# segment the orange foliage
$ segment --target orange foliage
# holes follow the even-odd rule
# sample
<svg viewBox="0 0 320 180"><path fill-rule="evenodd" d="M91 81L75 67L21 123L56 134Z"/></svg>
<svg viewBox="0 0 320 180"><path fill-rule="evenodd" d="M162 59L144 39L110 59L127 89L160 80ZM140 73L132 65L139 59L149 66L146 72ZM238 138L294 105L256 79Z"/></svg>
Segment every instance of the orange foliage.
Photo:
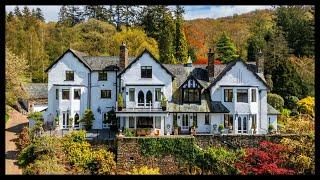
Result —
<svg viewBox="0 0 320 180"><path fill-rule="evenodd" d="M196 58L198 59L192 64L207 64L208 63L208 59L204 57L200 57L202 56ZM215 64L222 64L220 59L215 59L214 65Z"/></svg>

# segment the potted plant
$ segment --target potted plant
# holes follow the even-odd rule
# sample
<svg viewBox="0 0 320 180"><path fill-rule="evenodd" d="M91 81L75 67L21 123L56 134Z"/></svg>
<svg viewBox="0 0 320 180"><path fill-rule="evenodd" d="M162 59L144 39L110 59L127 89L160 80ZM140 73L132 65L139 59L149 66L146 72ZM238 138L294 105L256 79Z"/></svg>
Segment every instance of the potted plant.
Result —
<svg viewBox="0 0 320 180"><path fill-rule="evenodd" d="M161 101L161 106L163 111L166 111L167 107L167 100L163 95Z"/></svg>
<svg viewBox="0 0 320 180"><path fill-rule="evenodd" d="M59 123L59 117L55 117L54 119L55 123L55 126L58 127Z"/></svg>
<svg viewBox="0 0 320 180"><path fill-rule="evenodd" d="M179 127L177 123L177 120L175 120L173 121L174 135L178 135L179 131L178 132L179 128L178 130Z"/></svg>
<svg viewBox="0 0 320 180"><path fill-rule="evenodd" d="M171 128L170 124L167 124L167 135L170 135L170 128Z"/></svg>
<svg viewBox="0 0 320 180"><path fill-rule="evenodd" d="M224 125L222 124L221 123L218 127L218 129L220 133L221 135L224 128Z"/></svg>
<svg viewBox="0 0 320 180"><path fill-rule="evenodd" d="M252 130L252 134L256 134L256 126L255 123L252 127L251 132Z"/></svg>
<svg viewBox="0 0 320 180"><path fill-rule="evenodd" d="M196 133L196 128L198 128L198 127L195 120L194 120L192 125L191 128L191 134L195 135Z"/></svg>
<svg viewBox="0 0 320 180"><path fill-rule="evenodd" d="M119 93L118 100L118 110L121 111L122 111L123 105L123 98L121 93Z"/></svg>
<svg viewBox="0 0 320 180"><path fill-rule="evenodd" d="M271 124L269 124L268 129L268 133L271 134L272 134L274 130L274 126Z"/></svg>
<svg viewBox="0 0 320 180"><path fill-rule="evenodd" d="M72 119L74 118L69 118L69 125L68 126L70 131L72 129L74 120Z"/></svg>

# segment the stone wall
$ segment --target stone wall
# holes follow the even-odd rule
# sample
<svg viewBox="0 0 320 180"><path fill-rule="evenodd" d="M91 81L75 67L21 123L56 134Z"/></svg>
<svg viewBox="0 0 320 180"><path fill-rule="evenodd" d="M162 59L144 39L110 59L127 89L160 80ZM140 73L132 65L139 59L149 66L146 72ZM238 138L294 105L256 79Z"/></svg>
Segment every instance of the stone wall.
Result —
<svg viewBox="0 0 320 180"><path fill-rule="evenodd" d="M161 174L181 174L187 171L187 167L183 164L179 163L173 156L169 155L162 158L145 157L140 154L140 145L138 141L139 137L124 137L120 138L117 138L117 169L120 174L126 171L131 171L134 167L138 168L142 166L146 166L150 168L159 168ZM195 141L200 147L205 148L209 146L222 146L230 148L240 148L255 147L262 141L266 140L271 141L277 143L283 138L288 138L295 139L299 138L299 135L197 135L193 136L182 136L178 137L172 136L168 137L166 136L156 137L159 138L195 138Z"/></svg>

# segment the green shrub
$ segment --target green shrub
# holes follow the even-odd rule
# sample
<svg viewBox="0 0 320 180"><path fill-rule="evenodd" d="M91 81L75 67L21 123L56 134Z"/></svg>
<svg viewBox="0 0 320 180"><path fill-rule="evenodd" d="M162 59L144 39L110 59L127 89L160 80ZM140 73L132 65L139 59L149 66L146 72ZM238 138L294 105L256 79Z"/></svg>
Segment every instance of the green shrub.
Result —
<svg viewBox="0 0 320 180"><path fill-rule="evenodd" d="M273 132L274 128L275 127L271 124L269 124L268 128L268 132L271 133Z"/></svg>
<svg viewBox="0 0 320 180"><path fill-rule="evenodd" d="M276 94L268 93L267 98L267 102L272 106L278 110L281 110L283 108L284 104L284 100L280 95Z"/></svg>
<svg viewBox="0 0 320 180"><path fill-rule="evenodd" d="M91 174L104 175L110 175L115 174L116 170L116 163L114 159L115 158L114 154L104 149L100 149L96 151L93 151L92 154L92 159L90 163L88 163L87 167L91 173Z"/></svg>
<svg viewBox="0 0 320 180"><path fill-rule="evenodd" d="M9 116L6 112L5 117L5 121L6 123L9 119Z"/></svg>
<svg viewBox="0 0 320 180"><path fill-rule="evenodd" d="M72 132L68 134L63 137L63 141L67 142L66 141L78 142L83 143L81 142L86 142L86 131L82 130L78 130L80 131L72 131Z"/></svg>
<svg viewBox="0 0 320 180"><path fill-rule="evenodd" d="M161 101L161 107L167 107L167 100L165 96L163 94Z"/></svg>
<svg viewBox="0 0 320 180"><path fill-rule="evenodd" d="M218 127L219 132L222 132L223 128L224 130L224 125L222 124L221 123Z"/></svg>
<svg viewBox="0 0 320 180"><path fill-rule="evenodd" d="M291 110L290 109L286 109L284 108L281 110L281 114L286 117L289 117L291 113Z"/></svg>
<svg viewBox="0 0 320 180"><path fill-rule="evenodd" d="M40 120L38 121L43 121L43 117L42 112L34 112L30 114L29 114L27 118L30 119L32 119L36 121Z"/></svg>
<svg viewBox="0 0 320 180"><path fill-rule="evenodd" d="M85 109L85 113L83 117L84 118L81 118L79 122L84 123L85 129L87 130L91 129L93 121L95 120L94 115L91 109L87 109L86 111Z"/></svg>
<svg viewBox="0 0 320 180"><path fill-rule="evenodd" d="M65 174L67 173L65 168L64 165L59 162L59 160L54 157L46 156L41 157L43 158L33 161L35 162L29 165L23 170L23 174L32 175L48 175L61 174Z"/></svg>
<svg viewBox="0 0 320 180"><path fill-rule="evenodd" d="M288 109L293 110L298 108L297 103L299 101L298 97L294 96L286 96L285 99L285 104Z"/></svg>
<svg viewBox="0 0 320 180"><path fill-rule="evenodd" d="M133 132L132 132L127 128L125 128L123 132L124 136L129 137L134 137L135 136Z"/></svg>
<svg viewBox="0 0 320 180"><path fill-rule="evenodd" d="M63 150L67 160L71 166L85 168L87 164L91 162L92 158L91 147L89 143L87 142L83 142L65 141L67 142L63 142Z"/></svg>

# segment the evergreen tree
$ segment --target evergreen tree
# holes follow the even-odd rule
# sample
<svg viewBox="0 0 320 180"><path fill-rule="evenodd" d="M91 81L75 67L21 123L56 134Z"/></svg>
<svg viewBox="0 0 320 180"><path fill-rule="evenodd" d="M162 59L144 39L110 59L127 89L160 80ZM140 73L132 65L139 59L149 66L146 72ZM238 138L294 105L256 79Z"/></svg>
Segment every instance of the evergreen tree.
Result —
<svg viewBox="0 0 320 180"><path fill-rule="evenodd" d="M18 6L17 5L14 9L14 15L18 17L18 18L22 17L22 14Z"/></svg>
<svg viewBox="0 0 320 180"><path fill-rule="evenodd" d="M223 63L227 63L231 61L236 59L238 57L237 52L237 50L235 46L229 37L224 33L220 36L220 37L218 41L216 46L217 52L217 54L220 59Z"/></svg>
<svg viewBox="0 0 320 180"><path fill-rule="evenodd" d="M11 21L14 17L13 11L12 13L11 11L7 14L6 19L7 21Z"/></svg>
<svg viewBox="0 0 320 180"><path fill-rule="evenodd" d="M265 63L265 74L270 74L273 84L273 92L283 97L290 96L296 96L301 99L307 95L308 89L306 85L302 82L301 78L297 72L295 68L289 59L289 49L286 41L282 31L277 28L273 33L269 41L267 41L265 57L266 62Z"/></svg>
<svg viewBox="0 0 320 180"><path fill-rule="evenodd" d="M67 8L66 6L62 6L60 9L59 13L59 17L58 24L64 25L68 25L70 24L68 16Z"/></svg>
<svg viewBox="0 0 320 180"><path fill-rule="evenodd" d="M73 6L62 6L60 9L59 15L59 19L58 23L66 26L71 27L83 21L84 19L83 13L80 8L80 7L71 5Z"/></svg>
<svg viewBox="0 0 320 180"><path fill-rule="evenodd" d="M171 13L166 12L164 15L164 18L162 24L161 30L159 36L158 44L160 57L160 62L170 64L175 64L176 62L174 55L174 34L173 34L175 27L173 19Z"/></svg>
<svg viewBox="0 0 320 180"><path fill-rule="evenodd" d="M35 16L36 18L37 19L43 22L45 21L45 19L43 15L42 10L40 8L36 8Z"/></svg>
<svg viewBox="0 0 320 180"><path fill-rule="evenodd" d="M183 16L184 10L181 6L177 6L175 12L175 29L176 27L175 36L174 46L175 50L175 57L177 61L177 63L179 63L183 64L187 62L188 54L188 48L186 38L183 29Z"/></svg>
<svg viewBox="0 0 320 180"><path fill-rule="evenodd" d="M86 18L90 19L91 18L95 18L95 19L111 23L110 18L111 20L111 15L109 11L107 10L105 6L101 5L97 5L91 6L93 5L87 5L89 6L85 6L84 14L83 14Z"/></svg>
<svg viewBox="0 0 320 180"><path fill-rule="evenodd" d="M289 46L293 51L294 54L299 57L301 56L308 55L306 56L314 55L314 44L315 40L314 31L314 10L309 6L283 6L276 9L276 20L277 26L281 27L283 31Z"/></svg>

